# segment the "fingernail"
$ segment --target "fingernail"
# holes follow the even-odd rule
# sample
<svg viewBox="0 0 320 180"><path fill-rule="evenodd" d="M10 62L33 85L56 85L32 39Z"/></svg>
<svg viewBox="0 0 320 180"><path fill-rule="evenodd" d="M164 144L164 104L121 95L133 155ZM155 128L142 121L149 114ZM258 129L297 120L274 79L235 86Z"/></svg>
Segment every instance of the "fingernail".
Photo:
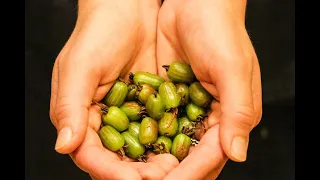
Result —
<svg viewBox="0 0 320 180"><path fill-rule="evenodd" d="M240 161L244 161L246 160L248 144L247 138L242 137L238 136L233 139L231 149L231 155L235 158Z"/></svg>
<svg viewBox="0 0 320 180"><path fill-rule="evenodd" d="M70 127L65 127L61 129L58 135L58 136L55 147L56 150L60 149L66 145L67 145L70 140L71 140L72 136L72 131Z"/></svg>

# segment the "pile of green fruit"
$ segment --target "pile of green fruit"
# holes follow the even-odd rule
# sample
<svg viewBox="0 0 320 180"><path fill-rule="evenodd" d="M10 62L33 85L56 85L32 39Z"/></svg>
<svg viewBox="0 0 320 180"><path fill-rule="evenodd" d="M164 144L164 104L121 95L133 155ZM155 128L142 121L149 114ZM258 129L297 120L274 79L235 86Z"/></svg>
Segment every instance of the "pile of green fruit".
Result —
<svg viewBox="0 0 320 180"><path fill-rule="evenodd" d="M126 156L141 161L146 161L145 156L147 150L151 150L158 154L166 153L170 153L181 161L188 155L190 146L197 144L199 139L195 134L197 130L196 126L199 124L203 125L203 121L207 116L208 108L213 98L205 89L196 78L192 70L190 65L179 62L174 62L170 65L164 65L169 80L167 82L163 77L147 72L140 72L130 73L129 82L125 82L119 79L114 84L104 99L100 102L95 102L101 107L102 117L102 126L98 133L103 145L111 151L120 153L122 156Z"/></svg>

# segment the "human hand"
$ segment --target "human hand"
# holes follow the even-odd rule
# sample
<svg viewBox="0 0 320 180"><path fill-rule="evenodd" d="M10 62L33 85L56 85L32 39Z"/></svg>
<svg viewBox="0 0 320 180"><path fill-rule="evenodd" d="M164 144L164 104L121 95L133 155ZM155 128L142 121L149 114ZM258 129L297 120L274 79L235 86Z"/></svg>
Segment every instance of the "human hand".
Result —
<svg viewBox="0 0 320 180"><path fill-rule="evenodd" d="M79 0L79 9L77 22L74 30L70 38L56 59L52 75L52 87L50 107L50 118L59 133L55 148L59 153L70 154L73 160L78 167L89 174L95 179L161 179L179 163L173 156L165 155L150 157L146 163L122 161L116 154L104 148L96 132L99 128L101 123L100 108L96 105L91 105L92 100L99 101L104 97L118 77L128 79L129 72L142 71L157 73L155 56L156 40L156 21L160 4L158 0L145 1L139 0L120 1L100 0Z"/></svg>
<svg viewBox="0 0 320 180"><path fill-rule="evenodd" d="M180 165L168 174L165 179L202 179L206 178L211 179L216 178L219 174L228 158L238 162L246 161L246 156L250 132L260 121L262 114L262 98L260 74L260 70L258 60L245 27L245 17L246 1L208 0L191 1L173 0L165 0L160 10L158 21L157 44L157 57L158 71L161 76L166 76L166 72L161 65L169 65L174 61L183 61L190 64L197 78L201 83L215 98L211 105L212 111L208 119L208 123L209 129L201 140L200 144L180 163Z"/></svg>

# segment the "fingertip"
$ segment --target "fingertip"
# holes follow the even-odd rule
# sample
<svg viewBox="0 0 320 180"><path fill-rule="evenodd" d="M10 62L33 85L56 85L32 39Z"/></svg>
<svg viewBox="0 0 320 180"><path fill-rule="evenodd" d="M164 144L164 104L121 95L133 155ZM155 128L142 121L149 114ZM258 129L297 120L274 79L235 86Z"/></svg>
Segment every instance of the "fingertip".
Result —
<svg viewBox="0 0 320 180"><path fill-rule="evenodd" d="M72 128L68 126L67 126L60 129L58 135L55 146L55 150L59 153L62 154L69 154L72 152L81 144L85 137L86 131L87 128L82 128L77 131L72 130Z"/></svg>

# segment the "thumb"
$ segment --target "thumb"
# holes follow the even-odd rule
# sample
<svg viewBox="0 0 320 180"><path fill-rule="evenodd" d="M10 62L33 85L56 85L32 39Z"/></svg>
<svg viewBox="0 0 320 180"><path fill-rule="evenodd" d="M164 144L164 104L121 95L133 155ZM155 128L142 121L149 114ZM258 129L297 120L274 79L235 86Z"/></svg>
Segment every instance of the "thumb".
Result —
<svg viewBox="0 0 320 180"><path fill-rule="evenodd" d="M217 88L219 92L220 96L221 109L220 130L220 134L221 144L225 152L229 158L235 161L240 162L245 161L247 156L247 151L249 139L249 134L253 127L255 119L253 102L252 93L252 87L251 68L248 64L234 61L229 64L223 66L229 68L224 68L224 71L219 75L219 79L216 79L212 82L216 82Z"/></svg>
<svg viewBox="0 0 320 180"><path fill-rule="evenodd" d="M93 67L85 56L74 55L70 55L67 53L64 59L57 59L58 73L58 86L55 111L55 115L56 127L58 131L58 135L55 148L59 153L66 154L70 153L76 149L82 142L84 140L88 124L89 109L91 102L99 83L99 76L96 71L94 71Z"/></svg>

